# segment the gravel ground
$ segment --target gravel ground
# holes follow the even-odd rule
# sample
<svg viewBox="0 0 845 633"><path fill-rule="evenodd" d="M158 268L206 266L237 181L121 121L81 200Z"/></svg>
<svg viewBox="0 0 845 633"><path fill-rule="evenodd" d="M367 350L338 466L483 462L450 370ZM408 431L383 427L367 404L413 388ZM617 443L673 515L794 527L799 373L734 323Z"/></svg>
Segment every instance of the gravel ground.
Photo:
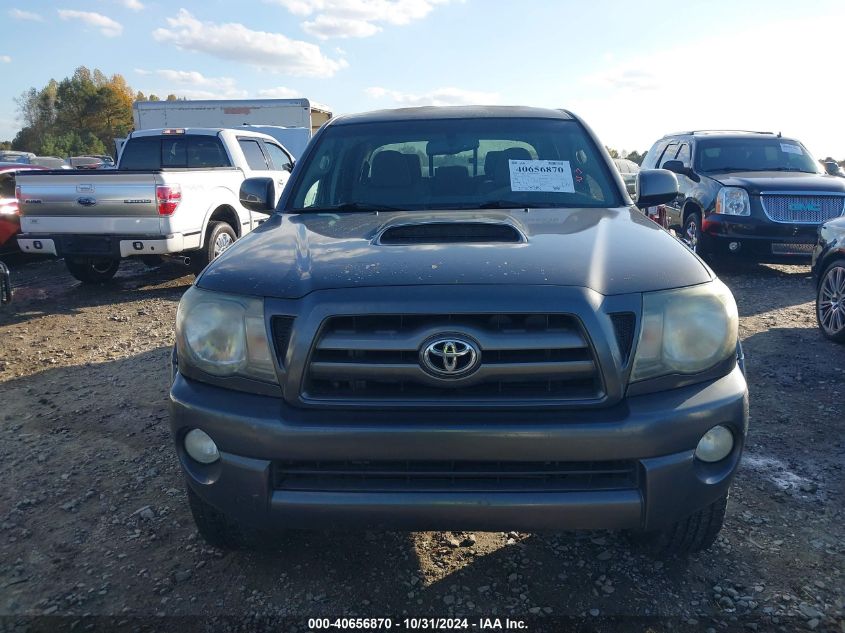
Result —
<svg viewBox="0 0 845 633"><path fill-rule="evenodd" d="M807 266L746 266L719 271L739 302L751 397L751 429L745 458L732 491L725 528L711 551L685 559L654 560L631 548L624 537L611 533L298 533L283 535L272 551L225 553L206 546L195 531L167 427L168 359L178 298L194 279L174 264L151 270L126 262L112 285L93 288L79 286L57 261L13 262L17 299L0 314L0 631L103 628L185 628L200 623L212 630L270 623L277 630L307 630L307 617L465 617L480 630L481 618L523 620L528 631L561 630L564 621L583 630L845 631L845 534L843 504L845 349L824 340L817 331L813 311L814 288Z"/></svg>

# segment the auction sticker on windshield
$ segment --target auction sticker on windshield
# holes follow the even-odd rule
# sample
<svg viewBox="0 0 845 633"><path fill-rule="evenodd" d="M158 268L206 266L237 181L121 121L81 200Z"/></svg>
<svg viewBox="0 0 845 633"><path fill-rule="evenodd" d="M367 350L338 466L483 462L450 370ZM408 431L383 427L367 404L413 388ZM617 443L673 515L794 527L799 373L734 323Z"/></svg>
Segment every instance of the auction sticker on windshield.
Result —
<svg viewBox="0 0 845 633"><path fill-rule="evenodd" d="M573 193L575 189L569 161L541 160L509 160L511 191Z"/></svg>
<svg viewBox="0 0 845 633"><path fill-rule="evenodd" d="M796 144L786 143L782 143L780 144L782 152L803 155L802 148Z"/></svg>

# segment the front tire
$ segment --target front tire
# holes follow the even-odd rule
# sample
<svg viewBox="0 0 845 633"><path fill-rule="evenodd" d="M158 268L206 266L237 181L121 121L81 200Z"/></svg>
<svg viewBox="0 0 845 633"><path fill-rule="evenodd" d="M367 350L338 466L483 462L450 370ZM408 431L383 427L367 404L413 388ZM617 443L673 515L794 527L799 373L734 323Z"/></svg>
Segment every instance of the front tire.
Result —
<svg viewBox="0 0 845 633"><path fill-rule="evenodd" d="M681 233L681 239L687 246L691 250L695 253L701 255L702 251L701 217L698 212L688 214L685 218Z"/></svg>
<svg viewBox="0 0 845 633"><path fill-rule="evenodd" d="M715 541L724 523L728 495L726 494L708 506L679 521L660 531L641 533L633 535L633 541L657 556L683 555L708 549Z"/></svg>
<svg viewBox="0 0 845 633"><path fill-rule="evenodd" d="M841 344L845 343L845 259L840 259L831 263L821 275L817 291L816 304L816 313L818 325L822 332L828 339Z"/></svg>
<svg viewBox="0 0 845 633"><path fill-rule="evenodd" d="M204 245L197 253L196 257L192 257L191 265L197 275L212 261L218 257L226 250L238 239L234 229L227 222L222 222L214 221L209 223L206 233L206 239Z"/></svg>
<svg viewBox="0 0 845 633"><path fill-rule="evenodd" d="M102 258L65 258L65 263L68 270L73 277L85 284L97 284L106 282L112 279L115 275L120 265L120 259Z"/></svg>

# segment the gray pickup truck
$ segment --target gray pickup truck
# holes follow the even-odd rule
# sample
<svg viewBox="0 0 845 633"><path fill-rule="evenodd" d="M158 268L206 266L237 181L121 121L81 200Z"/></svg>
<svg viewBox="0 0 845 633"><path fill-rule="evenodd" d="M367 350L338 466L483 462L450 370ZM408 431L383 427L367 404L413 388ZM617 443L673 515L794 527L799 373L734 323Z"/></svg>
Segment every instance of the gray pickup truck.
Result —
<svg viewBox="0 0 845 633"><path fill-rule="evenodd" d="M637 210L676 198L676 176L662 169L639 172L635 205L601 143L578 117L565 111L515 107L411 108L339 117L321 128L295 169L274 216L211 264L184 295L178 310L171 400L171 427L196 523L205 539L218 546L236 546L258 533L287 528L348 528L516 530L626 529L661 552L696 551L710 546L722 526L730 483L739 463L748 425L748 400L739 344L737 307L730 292L690 249ZM258 212L274 209L272 179L245 180L240 193L242 204Z"/></svg>

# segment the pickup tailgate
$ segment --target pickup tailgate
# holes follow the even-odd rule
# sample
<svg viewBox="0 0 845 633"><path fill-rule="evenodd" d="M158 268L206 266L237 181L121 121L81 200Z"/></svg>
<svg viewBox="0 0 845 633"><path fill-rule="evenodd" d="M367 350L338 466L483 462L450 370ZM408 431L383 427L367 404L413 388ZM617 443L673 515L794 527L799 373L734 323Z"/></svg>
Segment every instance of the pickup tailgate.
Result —
<svg viewBox="0 0 845 633"><path fill-rule="evenodd" d="M154 172L113 171L58 171L18 174L17 179L21 228L23 233L160 234L160 221L156 201L156 189L158 174Z"/></svg>

